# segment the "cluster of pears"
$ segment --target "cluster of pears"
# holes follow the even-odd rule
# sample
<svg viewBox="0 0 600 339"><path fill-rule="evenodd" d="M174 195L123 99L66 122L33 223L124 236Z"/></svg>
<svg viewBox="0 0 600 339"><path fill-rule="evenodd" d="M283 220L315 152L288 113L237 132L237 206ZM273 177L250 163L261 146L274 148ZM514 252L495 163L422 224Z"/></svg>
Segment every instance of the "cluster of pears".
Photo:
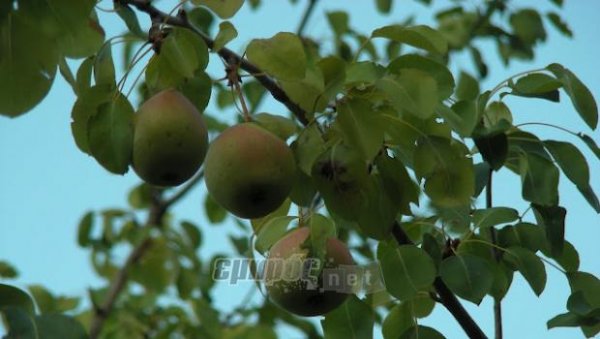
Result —
<svg viewBox="0 0 600 339"><path fill-rule="evenodd" d="M186 181L197 172L204 161L205 167L205 180L209 192L218 203L234 215L243 218L257 218L265 216L280 206L291 191L296 169L294 156L286 143L275 135L255 123L249 122L236 125L225 130L217 137L209 147L207 130L202 115L186 97L174 89L168 89L154 95L141 106L136 116L133 150L133 169L145 181L156 186L176 186Z"/></svg>
<svg viewBox="0 0 600 339"><path fill-rule="evenodd" d="M154 95L141 106L136 114L132 164L136 173L147 183L158 186L176 186L190 179L204 163L205 181L209 192L218 203L234 215L243 218L257 218L265 216L279 207L290 193L296 173L295 157L284 140L255 123L249 122L239 124L225 130L209 145L207 128L202 115L184 95L173 89L167 89ZM324 315L344 302L348 294L335 291L322 291L322 275L315 286L309 287L303 279L282 279L282 271L268 277L267 288L272 300L285 310L303 316ZM288 258L298 255L305 256L310 253L304 245L311 234L308 227L300 227L289 233L271 247L268 261L284 262ZM326 262L329 268L352 264L353 260L345 244L334 238L328 238L326 244Z"/></svg>

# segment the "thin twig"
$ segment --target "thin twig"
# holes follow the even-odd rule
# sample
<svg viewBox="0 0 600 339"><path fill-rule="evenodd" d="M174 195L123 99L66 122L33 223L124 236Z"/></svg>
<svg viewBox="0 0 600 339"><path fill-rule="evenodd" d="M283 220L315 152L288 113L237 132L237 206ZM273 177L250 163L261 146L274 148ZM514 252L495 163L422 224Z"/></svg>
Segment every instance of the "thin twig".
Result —
<svg viewBox="0 0 600 339"><path fill-rule="evenodd" d="M307 6L303 15L300 23L296 32L297 36L302 36L307 23L313 11L318 0L309 0Z"/></svg>
<svg viewBox="0 0 600 339"><path fill-rule="evenodd" d="M494 303L493 307L494 317L495 339L502 339L503 335L502 322L502 308L501 299L494 298ZM492 187L493 169L490 168L488 174L488 181L486 187L486 208L492 208L493 204L492 199ZM496 234L496 229L492 227L489 229L491 242L493 245L497 245ZM496 247L492 247L491 251L497 263L500 261L500 253Z"/></svg>
<svg viewBox="0 0 600 339"><path fill-rule="evenodd" d="M116 302L120 294L126 286L129 276L129 272L132 266L134 266L152 245L152 240L148 235L144 240L137 245L131 252L113 280L110 285L104 301L95 307L95 311L90 326L90 339L96 339L100 335L103 325L113 310ZM165 211L161 203L159 198L155 198L152 203L147 221L144 227L149 228L154 226L160 224Z"/></svg>

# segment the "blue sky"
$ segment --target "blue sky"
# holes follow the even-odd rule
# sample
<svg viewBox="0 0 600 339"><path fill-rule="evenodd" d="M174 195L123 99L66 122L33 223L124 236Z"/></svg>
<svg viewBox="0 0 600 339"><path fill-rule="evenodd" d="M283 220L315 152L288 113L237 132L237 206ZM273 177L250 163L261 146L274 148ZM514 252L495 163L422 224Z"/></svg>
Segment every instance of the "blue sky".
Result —
<svg viewBox="0 0 600 339"><path fill-rule="evenodd" d="M59 294L84 296L88 286L99 286L100 282L90 267L88 252L77 247L75 238L78 221L85 211L114 207L126 207L126 193L140 180L132 173L122 176L109 174L92 159L77 149L70 134L70 111L75 99L70 87L58 76L52 90L43 102L28 114L12 120L0 116L0 259L10 261L22 273L17 281L6 281L22 286L39 282ZM493 44L484 42L479 45L484 52L490 68L490 74L481 87L488 90L512 74L558 62L573 70L588 86L596 97L600 99L600 78L597 15L600 11L600 2L566 0L562 14L576 35L570 41L548 26L548 42L538 48L535 62L513 62L508 69L502 66ZM545 323L551 317L564 311L569 291L564 275L547 266L548 283L542 296L537 298L518 274L504 302L505 337L554 338L570 338L582 336L578 330L570 329L546 330ZM432 23L432 11L414 1L397 1L390 16L379 16L375 10L374 1L327 0L319 3L315 14L307 25L306 33L318 39L330 38L323 12L343 8L349 12L351 26L366 33L380 26L403 20L410 14L416 14L416 23ZM596 242L600 237L600 219L565 177L561 176L561 204L568 209L566 237L579 250L582 270L600 275L599 249ZM280 31L295 31L306 1L300 1L294 6L285 1L264 1L268 5L257 14L245 6L232 21L240 34L230 47L240 52L252 37L268 37ZM589 131L565 97L557 104L537 100L506 99L517 123L534 121L553 123L575 131L584 131L600 144L600 133ZM205 240L200 254L206 259L215 252L232 251L226 234L240 232L233 222L217 226L210 225L205 218L202 205L206 187L202 183L173 210L177 218L192 220L202 226ZM512 174L502 170L495 178L494 201L495 205L510 205L524 212L528 205L520 200L520 179ZM581 147L589 162L593 189L600 194L600 161L573 137L549 128L526 128L544 138L572 141ZM438 305L432 316L422 321L452 338L461 338L465 335L447 311ZM217 286L218 307L224 310L233 308L251 285ZM479 307L463 302L487 333L493 333L491 302L488 297ZM109 36L121 33L125 26L112 15L101 14L101 22ZM519 6L535 6L539 11L557 10L549 1L530 0L518 2ZM459 56L452 65L453 72L463 69L474 73L469 56ZM212 54L209 71L215 78L223 75L221 62ZM263 107L264 112L284 113L285 107L270 99ZM445 6L448 1L433 1L437 9ZM101 7L109 8L112 1L101 1ZM223 119L230 119L233 112L223 112ZM469 1L466 6L475 6L480 1ZM208 110L212 113L219 111L212 104ZM115 59L120 60L119 50L114 50ZM161 1L165 7L175 1ZM287 337L296 337L291 331Z"/></svg>

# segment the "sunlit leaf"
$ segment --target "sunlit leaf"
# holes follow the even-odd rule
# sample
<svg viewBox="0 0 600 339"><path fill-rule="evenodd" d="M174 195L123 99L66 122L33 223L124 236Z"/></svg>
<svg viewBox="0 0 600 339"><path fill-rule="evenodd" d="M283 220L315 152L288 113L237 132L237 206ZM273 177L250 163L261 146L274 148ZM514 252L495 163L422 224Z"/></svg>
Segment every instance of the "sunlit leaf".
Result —
<svg viewBox="0 0 600 339"><path fill-rule="evenodd" d="M222 48L228 43L237 37L238 33L234 26L228 21L224 21L219 24L219 31L214 39L214 43L212 48L214 51L218 51Z"/></svg>
<svg viewBox="0 0 600 339"><path fill-rule="evenodd" d="M278 79L285 80L299 80L304 77L307 65L306 55L301 40L294 34L285 32L281 32L268 39L255 39L251 41L247 48L246 52L248 59L264 71Z"/></svg>
<svg viewBox="0 0 600 339"><path fill-rule="evenodd" d="M374 30L372 34L373 37L381 37L402 43L403 43L435 53L441 54L445 54L448 48L448 44L444 37L436 30L424 25L410 26L393 25L391 26L387 26Z"/></svg>

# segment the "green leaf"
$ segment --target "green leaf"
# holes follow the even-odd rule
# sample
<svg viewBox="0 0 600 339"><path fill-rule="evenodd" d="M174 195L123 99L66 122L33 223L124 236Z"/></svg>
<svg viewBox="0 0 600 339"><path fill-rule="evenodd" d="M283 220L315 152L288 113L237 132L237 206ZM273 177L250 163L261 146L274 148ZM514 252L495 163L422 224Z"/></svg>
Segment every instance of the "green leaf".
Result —
<svg viewBox="0 0 600 339"><path fill-rule="evenodd" d="M407 112L421 119L425 119L433 115L435 109L438 104L437 100L439 96L435 79L428 74L419 70L413 69L404 69L399 76L393 77L388 76L377 81L376 85L379 90L381 90L392 105L398 112Z"/></svg>
<svg viewBox="0 0 600 339"><path fill-rule="evenodd" d="M251 225L254 232L256 233L266 225L271 219L282 216L287 216L291 205L291 201L287 198L277 209L266 216L256 219L251 219Z"/></svg>
<svg viewBox="0 0 600 339"><path fill-rule="evenodd" d="M53 339L57 338L80 339L84 339L88 338L86 331L80 322L71 317L60 314L48 314L35 317L35 324L37 328L37 332L39 333L39 339Z"/></svg>
<svg viewBox="0 0 600 339"><path fill-rule="evenodd" d="M549 251L547 246L541 248L542 252L548 257L552 257L565 271L570 272L574 272L578 271L580 263L579 256L578 252L573 245L569 242L565 240L563 247L562 253L558 256L553 256Z"/></svg>
<svg viewBox="0 0 600 339"><path fill-rule="evenodd" d="M128 195L128 202L131 207L135 209L143 209L147 208L151 205L152 201L152 189L150 185L146 183L142 182L131 190Z"/></svg>
<svg viewBox="0 0 600 339"><path fill-rule="evenodd" d="M382 147L384 132L384 127L383 122L377 113L372 107L372 102L360 99L354 99L341 102L338 107L338 115L336 121L337 125L341 131L346 144L358 151L363 159L373 159Z"/></svg>
<svg viewBox="0 0 600 339"><path fill-rule="evenodd" d="M208 48L202 39L188 29L175 27L163 41L160 50L160 56L165 58L171 65L176 65L176 71L186 78L192 78L197 70L201 69L205 69L208 63Z"/></svg>
<svg viewBox="0 0 600 339"><path fill-rule="evenodd" d="M519 171L521 176L522 186L522 195L525 200L534 203L546 206L551 206L557 204L558 200L558 192L559 172L555 165L549 160L534 153L528 153L519 155Z"/></svg>
<svg viewBox="0 0 600 339"><path fill-rule="evenodd" d="M340 36L350 31L349 24L349 17L347 12L341 11L333 11L325 13L328 21L328 22L336 36Z"/></svg>
<svg viewBox="0 0 600 339"><path fill-rule="evenodd" d="M1 260L0 261L0 278L5 279L12 279L17 277L18 276L18 272L12 265L5 261Z"/></svg>
<svg viewBox="0 0 600 339"><path fill-rule="evenodd" d="M471 100L471 101L476 99L480 93L479 82L474 77L467 73L463 71L461 71L456 89L456 98L459 100Z"/></svg>
<svg viewBox="0 0 600 339"><path fill-rule="evenodd" d="M371 307L354 295L350 295L350 297L340 306L334 310L326 314L324 319L321 322L323 329L325 339L369 339L373 337L373 328L375 315Z"/></svg>
<svg viewBox="0 0 600 339"><path fill-rule="evenodd" d="M544 228L552 256L559 256L562 254L564 245L565 219L567 211L565 208L558 206L543 206L536 204L531 204L538 224Z"/></svg>
<svg viewBox="0 0 600 339"><path fill-rule="evenodd" d="M410 45L414 47L420 48L433 53L442 54L442 55L446 53L448 48L448 44L444 37L436 30L424 25L412 26L391 25L376 29L372 32L372 37L382 37L394 41Z"/></svg>
<svg viewBox="0 0 600 339"><path fill-rule="evenodd" d="M204 202L204 206L206 215L210 222L215 224L223 222L226 218L228 214L226 210L215 201L210 194L206 194Z"/></svg>
<svg viewBox="0 0 600 339"><path fill-rule="evenodd" d="M376 3L378 11L381 13L387 14L390 13L392 6L392 0L376 0Z"/></svg>
<svg viewBox="0 0 600 339"><path fill-rule="evenodd" d="M364 202L359 211L357 222L362 233L368 237L381 240L388 239L393 223L396 218L400 208L400 204L396 200L391 191L387 189L381 175L377 174L372 174L363 189L361 195Z"/></svg>
<svg viewBox="0 0 600 339"><path fill-rule="evenodd" d="M244 4L244 0L193 0L192 2L196 5L202 5L207 7L217 14L220 18L225 19L231 18L242 6Z"/></svg>
<svg viewBox="0 0 600 339"><path fill-rule="evenodd" d="M255 246L256 250L263 254L267 252L271 247L273 245L286 234L288 225L293 220L297 218L290 216L278 216L272 218L263 225L258 231L256 239Z"/></svg>
<svg viewBox="0 0 600 339"><path fill-rule="evenodd" d="M502 168L508 156L508 139L505 133L501 132L488 135L480 136L473 139L483 159L489 164L491 168L497 171Z"/></svg>
<svg viewBox="0 0 600 339"><path fill-rule="evenodd" d="M415 319L411 308L412 304L404 302L394 306L389 312L384 320L382 324L382 334L385 339L394 339L398 338L407 330L415 325Z"/></svg>
<svg viewBox="0 0 600 339"><path fill-rule="evenodd" d="M281 32L268 39L255 39L251 41L247 48L246 53L249 60L265 72L274 77L281 80L299 80L304 78L307 65L307 60L301 40L294 34L285 32Z"/></svg>
<svg viewBox="0 0 600 339"><path fill-rule="evenodd" d="M519 247L511 247L507 249L507 254L503 256L503 259L511 263L516 267L526 280L536 295L538 296L543 292L547 280L545 267L540 258L531 251L527 249Z"/></svg>
<svg viewBox="0 0 600 339"><path fill-rule="evenodd" d="M50 89L55 77L58 60L58 55L55 44L41 31L35 23L30 23L22 14L12 11L0 24L0 77L0 114L12 117L18 116L30 110L46 96Z"/></svg>
<svg viewBox="0 0 600 339"><path fill-rule="evenodd" d="M550 12L546 14L546 16L552 25L560 32L564 35L568 37L573 37L573 33L566 22L562 20L562 18L555 12Z"/></svg>
<svg viewBox="0 0 600 339"><path fill-rule="evenodd" d="M304 207L308 207L312 204L314 199L317 192L311 177L310 177L300 169L297 169L294 179L292 190L289 195L289 197L294 204Z"/></svg>
<svg viewBox="0 0 600 339"><path fill-rule="evenodd" d="M85 59L80 65L77 71L76 78L77 89L76 92L78 96L81 96L86 90L90 88L91 84L91 77L95 60L95 56L92 56Z"/></svg>
<svg viewBox="0 0 600 339"><path fill-rule="evenodd" d="M102 104L98 108L98 112L89 119L88 126L88 139L91 155L106 169L116 174L126 174L130 163L133 143L133 124L134 114L133 107L123 95L119 95L110 102Z"/></svg>
<svg viewBox="0 0 600 339"><path fill-rule="evenodd" d="M481 193L487 184L489 176L489 172L491 168L487 162L482 162L474 165L475 185L475 189L473 197L478 197Z"/></svg>
<svg viewBox="0 0 600 339"><path fill-rule="evenodd" d="M571 99L572 103L579 114L590 128L594 129L597 127L598 119L598 110L596 102L590 90L580 81L578 77L569 70L558 64L552 64L546 67L562 82L565 91Z"/></svg>
<svg viewBox="0 0 600 339"><path fill-rule="evenodd" d="M219 31L214 39L214 43L212 48L214 51L218 51L222 48L228 43L237 37L238 33L234 26L228 21L224 21L219 24Z"/></svg>
<svg viewBox="0 0 600 339"><path fill-rule="evenodd" d="M212 80L207 73L198 70L193 78L186 78L179 84L178 88L181 92L183 94L192 102L199 112L203 112L207 106L209 102L211 96L212 90Z"/></svg>
<svg viewBox="0 0 600 339"><path fill-rule="evenodd" d="M94 59L94 66L93 73L96 86L97 85L106 85L110 86L114 88L116 86L115 73L115 68L112 56L112 51L111 44L106 44L99 50Z"/></svg>
<svg viewBox="0 0 600 339"><path fill-rule="evenodd" d="M85 247L89 246L92 242L91 233L92 233L94 218L94 214L92 211L88 211L82 218L79 224L78 228L77 241L80 247Z"/></svg>
<svg viewBox="0 0 600 339"><path fill-rule="evenodd" d="M450 288L450 290L460 297L476 304L479 304L483 298L490 290L494 281L494 275L487 261L477 256L469 254L459 254L447 258L441 263L440 270L440 275L445 284Z"/></svg>
<svg viewBox="0 0 600 339"><path fill-rule="evenodd" d="M336 238L336 230L335 223L330 219L320 214L313 214L310 218L310 234L311 250L315 253L313 253L320 262L324 262L326 257L327 249L327 240L330 238Z"/></svg>
<svg viewBox="0 0 600 339"><path fill-rule="evenodd" d="M182 221L180 224L182 228L185 233L187 240L193 249L197 249L201 246L202 240L202 234L198 226L188 221Z"/></svg>
<svg viewBox="0 0 600 339"><path fill-rule="evenodd" d="M141 39L147 39L147 34L144 33L141 28L137 17L135 12L131 8L130 6L121 4L120 2L114 1L114 8L118 15L123 20L130 32L134 34L137 37Z"/></svg>
<svg viewBox="0 0 600 339"><path fill-rule="evenodd" d="M88 123L91 116L95 115L101 105L109 101L114 93L111 86L104 85L101 85L87 88L80 92L71 112L71 130L75 143L80 150L85 153L90 154L88 138Z"/></svg>
<svg viewBox="0 0 600 339"><path fill-rule="evenodd" d="M392 158L385 154L382 154L375 159L375 163L380 174L382 185L388 195L395 206L398 206L399 211L407 216L411 214L410 202L418 206L419 198L419 188L416 184L410 177L403 163L396 158Z"/></svg>
<svg viewBox="0 0 600 339"><path fill-rule="evenodd" d="M75 30L71 31L69 35L63 36L59 41L61 50L64 55L70 58L83 58L91 56L100 49L104 42L105 34L104 30L100 25L95 10L91 16L87 19L85 23Z"/></svg>
<svg viewBox="0 0 600 339"><path fill-rule="evenodd" d="M65 58L61 57L60 59L59 57L59 65L58 63L60 73L63 77L64 80L70 85L76 95L77 93L77 89L78 89L75 77L72 72Z"/></svg>
<svg viewBox="0 0 600 339"><path fill-rule="evenodd" d="M433 328L425 326L418 325L409 329L402 334L399 338L402 339L445 339L445 337L439 332Z"/></svg>
<svg viewBox="0 0 600 339"><path fill-rule="evenodd" d="M600 281L597 277L590 273L584 272L568 272L567 276L572 293L581 292L584 298L589 305L593 308L600 308Z"/></svg>
<svg viewBox="0 0 600 339"><path fill-rule="evenodd" d="M367 84L371 84L375 82L382 77L385 73L385 69L380 65L373 62L367 61L361 61L349 65L346 72L345 86L358 86Z"/></svg>
<svg viewBox="0 0 600 339"><path fill-rule="evenodd" d="M477 107L474 101L468 101L462 100L453 104L450 110L444 105L438 105L438 112L443 118L447 120L454 130L464 137L468 137L472 135L475 128L479 122L479 114L477 110Z"/></svg>
<svg viewBox="0 0 600 339"><path fill-rule="evenodd" d="M377 257L380 262L386 288L391 295L401 300L407 300L413 297L420 291L427 291L435 279L436 275L436 270L434 262L425 251L413 245L403 245L398 247L380 241L377 252Z"/></svg>
<svg viewBox="0 0 600 339"><path fill-rule="evenodd" d="M589 136L583 133L577 133L577 136L589 147L599 160L600 160L600 148L593 139Z"/></svg>
<svg viewBox="0 0 600 339"><path fill-rule="evenodd" d="M484 127L490 128L499 124L503 120L511 124L513 120L511 110L501 101L493 101L486 107L483 115Z"/></svg>
<svg viewBox="0 0 600 339"><path fill-rule="evenodd" d="M455 83L452 74L446 66L433 59L416 54L405 54L391 61L387 68L391 73L400 74L403 69L417 69L427 73L436 80L439 97L438 99L442 100L451 96L454 90Z"/></svg>
<svg viewBox="0 0 600 339"><path fill-rule="evenodd" d="M473 62L477 68L479 75L480 78L484 78L487 77L488 73L488 67L484 60L480 50L470 45L469 49Z"/></svg>
<svg viewBox="0 0 600 339"><path fill-rule="evenodd" d="M253 120L266 129L281 138L282 140L286 140L297 132L298 128L296 124L292 119L277 115L266 113L259 113L252 116Z"/></svg>
<svg viewBox="0 0 600 339"><path fill-rule="evenodd" d="M30 296L25 292L18 288L0 283L0 312L6 308L11 307L15 307L20 309L26 312L30 315L33 315L35 312L34 304Z"/></svg>
<svg viewBox="0 0 600 339"><path fill-rule="evenodd" d="M513 32L525 43L529 45L535 44L538 41L544 41L546 38L546 34L541 17L537 11L532 9L523 9L513 13L510 17L510 23L513 29Z"/></svg>
<svg viewBox="0 0 600 339"><path fill-rule="evenodd" d="M586 159L579 149L571 143L551 140L547 140L543 142L545 147L550 153L560 168L570 181L574 183L586 198L591 205L600 213L600 207L598 204L598 199L589 184L589 168Z"/></svg>
<svg viewBox="0 0 600 339"><path fill-rule="evenodd" d="M512 88L517 91L523 94L537 94L549 92L557 89L562 87L562 82L553 77L546 74L540 73L530 73L518 79L516 83L512 84Z"/></svg>
<svg viewBox="0 0 600 339"><path fill-rule="evenodd" d="M437 137L427 137L418 140L414 154L414 168L416 175L420 178L425 178L425 193L437 204L447 207L460 206L469 203L475 187L474 172L471 158L467 157L468 151L464 145L458 141L451 144L449 140Z"/></svg>
<svg viewBox="0 0 600 339"><path fill-rule="evenodd" d="M176 271L177 267L173 252L169 247L166 240L162 238L155 238L146 252L131 269L131 279L145 287L150 292L160 293L164 291L170 284L174 282L177 277Z"/></svg>
<svg viewBox="0 0 600 339"><path fill-rule="evenodd" d="M542 248L545 242L545 234L542 227L529 223L521 222L511 226L504 227L498 231L498 244L502 247L506 248L514 246L518 246L535 252Z"/></svg>
<svg viewBox="0 0 600 339"><path fill-rule="evenodd" d="M492 207L494 208L480 209L476 210L473 214L473 223L475 228L482 228L480 229L491 227L502 224L505 224L516 220L520 217L518 211L512 208L504 207Z"/></svg>
<svg viewBox="0 0 600 339"><path fill-rule="evenodd" d="M35 326L32 316L23 309L15 306L10 306L2 308L0 304L1 312L3 316L3 324L7 327L7 332L5 338L30 338L37 339L39 335Z"/></svg>
<svg viewBox="0 0 600 339"><path fill-rule="evenodd" d="M364 198L366 187L368 183L368 171L366 161L360 157L354 149L349 147L344 144L336 144L319 155L318 159L314 162L311 174L316 187L321 194L327 208L331 212L349 221L353 221L357 220L364 206L367 202Z"/></svg>

